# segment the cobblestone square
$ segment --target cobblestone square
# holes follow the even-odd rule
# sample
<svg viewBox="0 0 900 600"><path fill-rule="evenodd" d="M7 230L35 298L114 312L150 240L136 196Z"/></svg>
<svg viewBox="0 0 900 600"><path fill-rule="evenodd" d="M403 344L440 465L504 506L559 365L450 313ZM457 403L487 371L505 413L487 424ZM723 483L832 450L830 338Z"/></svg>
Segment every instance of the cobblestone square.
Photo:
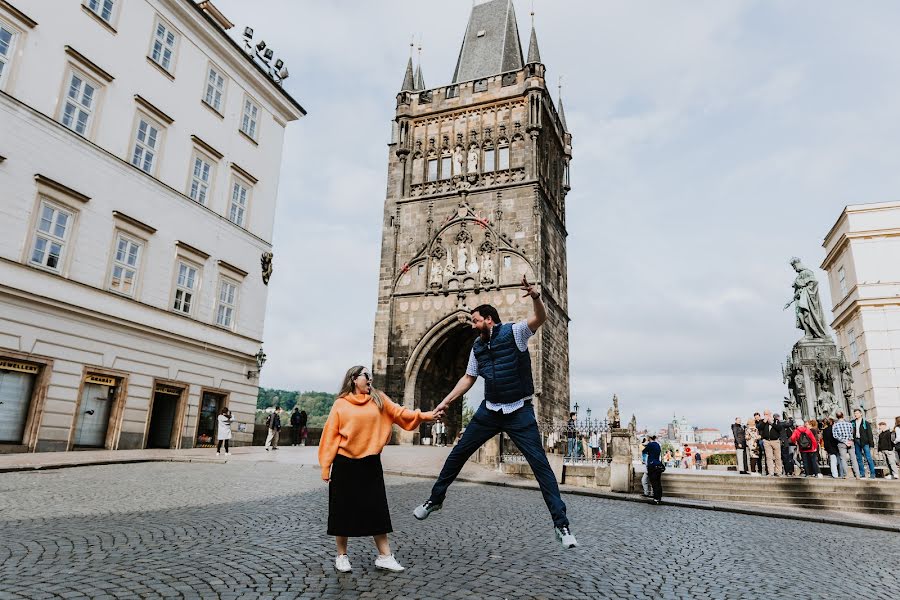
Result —
<svg viewBox="0 0 900 600"><path fill-rule="evenodd" d="M354 572L340 576L333 570L333 540L325 535L327 491L315 467L261 462L233 462L226 464L150 463L100 466L0 475L0 598L349 598L517 598L776 598L790 590L791 598L887 597L897 584L896 557L900 552L900 537L888 532L566 495L573 530L583 545L566 552L553 540L551 522L538 492L463 483L451 487L444 509L421 523L412 518L411 509L428 496L429 480L388 476L387 483L395 531L390 538L395 554L408 570L396 575L374 569L375 551L370 539L351 540L350 553ZM849 562L864 566L861 578L847 570Z"/></svg>

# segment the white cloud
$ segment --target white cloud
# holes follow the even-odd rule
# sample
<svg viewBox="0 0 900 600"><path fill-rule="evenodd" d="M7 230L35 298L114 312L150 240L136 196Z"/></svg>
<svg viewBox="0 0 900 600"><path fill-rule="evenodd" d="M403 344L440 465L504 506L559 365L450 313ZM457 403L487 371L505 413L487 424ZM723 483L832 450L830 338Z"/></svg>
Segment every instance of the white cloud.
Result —
<svg viewBox="0 0 900 600"><path fill-rule="evenodd" d="M564 74L566 117L574 135L573 188L567 202L573 400L603 415L613 393L618 393L625 413L637 412L639 423L659 427L676 412L698 425L725 428L735 416L778 405L784 392L778 367L799 335L782 306L790 296L793 273L786 261L795 254L816 268L823 258L821 241L845 204L896 199L900 188L900 68L896 30L900 4L879 1L860 7L832 0L815 4L701 1L689 3L570 0L564 3L536 0L536 29L551 83ZM219 0L220 9L241 26L248 23L285 59L292 74L286 85L310 113L288 128L275 236L277 264L270 291L263 385L332 391L347 365L370 362L390 124L407 57L410 33L423 33L425 82L432 87L449 82L470 9L470 2L420 1L283 0L260 3ZM527 43L529 4L516 0L521 35Z"/></svg>

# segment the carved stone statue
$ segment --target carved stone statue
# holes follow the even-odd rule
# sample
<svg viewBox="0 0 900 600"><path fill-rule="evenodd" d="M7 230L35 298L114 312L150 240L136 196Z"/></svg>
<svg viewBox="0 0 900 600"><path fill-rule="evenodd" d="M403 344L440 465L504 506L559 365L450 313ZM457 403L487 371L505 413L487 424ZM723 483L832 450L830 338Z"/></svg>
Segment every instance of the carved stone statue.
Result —
<svg viewBox="0 0 900 600"><path fill-rule="evenodd" d="M804 331L804 340L818 339L828 339L823 311L818 288L818 283L812 271L804 266L798 258L792 258L790 262L797 274L793 284L794 292L793 300L785 305L785 309L794 303L796 319L796 327Z"/></svg>
<svg viewBox="0 0 900 600"><path fill-rule="evenodd" d="M805 389L804 377L802 372L798 371L794 376L794 386L795 394L798 400L801 401L806 398Z"/></svg>
<svg viewBox="0 0 900 600"><path fill-rule="evenodd" d="M477 148L473 146L469 150L467 160L467 173L474 174L478 172L478 152Z"/></svg>
<svg viewBox="0 0 900 600"><path fill-rule="evenodd" d="M474 245L469 244L468 250L469 254L469 262L467 267L467 271L472 274L476 274L479 270L479 266L477 260L477 254L476 256Z"/></svg>
<svg viewBox="0 0 900 600"><path fill-rule="evenodd" d="M461 274L465 274L467 269L468 255L468 248L466 244L460 243L457 248L457 268L456 273Z"/></svg>
<svg viewBox="0 0 900 600"><path fill-rule="evenodd" d="M495 282L494 263L490 253L485 253L482 255L481 274L481 282L484 284L492 284Z"/></svg>
<svg viewBox="0 0 900 600"><path fill-rule="evenodd" d="M440 258L436 256L432 256L431 261L431 266L429 286L436 289L440 289L443 284L443 269L441 263Z"/></svg>
<svg viewBox="0 0 900 600"><path fill-rule="evenodd" d="M629 426L628 427L632 434L634 434L636 430L637 426L636 416L633 413L629 422Z"/></svg>
<svg viewBox="0 0 900 600"><path fill-rule="evenodd" d="M826 388L821 390L818 399L818 404L821 411L820 416L833 416L840 408L839 404L831 391Z"/></svg>
<svg viewBox="0 0 900 600"><path fill-rule="evenodd" d="M845 363L842 368L841 375L841 384L844 397L849 400L853 394L852 384L854 383L851 366Z"/></svg>
<svg viewBox="0 0 900 600"><path fill-rule="evenodd" d="M456 146L453 156L454 175L461 175L464 173L463 168L463 150L462 146Z"/></svg>
<svg viewBox="0 0 900 600"><path fill-rule="evenodd" d="M273 272L273 260L274 256L272 252L262 252L261 259L261 263L262 279L265 285L268 285L271 276Z"/></svg>
<svg viewBox="0 0 900 600"><path fill-rule="evenodd" d="M617 395L614 394L613 401L613 405L608 411L607 416L610 428L618 428L621 426L618 399Z"/></svg>
<svg viewBox="0 0 900 600"><path fill-rule="evenodd" d="M452 253L449 247L447 247L446 252L445 275L448 280L451 277L455 274L455 270L452 257Z"/></svg>

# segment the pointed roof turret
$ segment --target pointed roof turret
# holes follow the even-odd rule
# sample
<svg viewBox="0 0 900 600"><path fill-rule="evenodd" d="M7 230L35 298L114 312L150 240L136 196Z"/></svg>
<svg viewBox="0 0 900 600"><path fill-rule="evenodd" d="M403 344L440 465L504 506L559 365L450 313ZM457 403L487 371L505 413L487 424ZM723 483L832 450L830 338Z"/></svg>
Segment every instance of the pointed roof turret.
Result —
<svg viewBox="0 0 900 600"><path fill-rule="evenodd" d="M542 63L537 40L536 31L532 23L531 33L527 55L527 59L526 64L537 63Z"/></svg>
<svg viewBox="0 0 900 600"><path fill-rule="evenodd" d="M456 84L519 70L523 67L523 57L514 8L511 0L488 0L475 3L473 7L460 52L452 83Z"/></svg>
<svg viewBox="0 0 900 600"><path fill-rule="evenodd" d="M422 72L421 63L416 66L414 78L414 91L423 91L426 89Z"/></svg>
<svg viewBox="0 0 900 600"><path fill-rule="evenodd" d="M562 84L562 78L560 75L558 86L558 108L557 112L564 131L565 133L569 133L566 121L563 103L561 94Z"/></svg>
<svg viewBox="0 0 900 600"><path fill-rule="evenodd" d="M413 71L412 61L412 57L408 58L408 62L402 86L400 91L415 91L415 83Z"/></svg>

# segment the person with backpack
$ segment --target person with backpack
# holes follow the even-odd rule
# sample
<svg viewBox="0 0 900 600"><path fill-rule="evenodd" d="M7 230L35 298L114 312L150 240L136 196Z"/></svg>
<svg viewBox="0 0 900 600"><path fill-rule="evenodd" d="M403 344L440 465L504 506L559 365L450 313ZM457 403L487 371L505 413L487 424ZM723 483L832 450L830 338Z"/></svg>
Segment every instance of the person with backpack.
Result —
<svg viewBox="0 0 900 600"><path fill-rule="evenodd" d="M789 441L796 443L801 455L803 461L803 465L806 477L823 477L819 471L818 460L818 448L819 448L815 431L818 423L814 420L810 420L806 424L802 424L796 428Z"/></svg>
<svg viewBox="0 0 900 600"><path fill-rule="evenodd" d="M886 475L886 479L900 479L900 472L898 472L897 456L894 447L895 434L887 428L887 423L883 421L878 423L879 429L877 448L884 458L890 473Z"/></svg>
<svg viewBox="0 0 900 600"><path fill-rule="evenodd" d="M266 451L278 449L278 443L281 426L281 416L282 410L280 406L276 406L274 410L267 419L266 424L268 431L265 446Z"/></svg>

